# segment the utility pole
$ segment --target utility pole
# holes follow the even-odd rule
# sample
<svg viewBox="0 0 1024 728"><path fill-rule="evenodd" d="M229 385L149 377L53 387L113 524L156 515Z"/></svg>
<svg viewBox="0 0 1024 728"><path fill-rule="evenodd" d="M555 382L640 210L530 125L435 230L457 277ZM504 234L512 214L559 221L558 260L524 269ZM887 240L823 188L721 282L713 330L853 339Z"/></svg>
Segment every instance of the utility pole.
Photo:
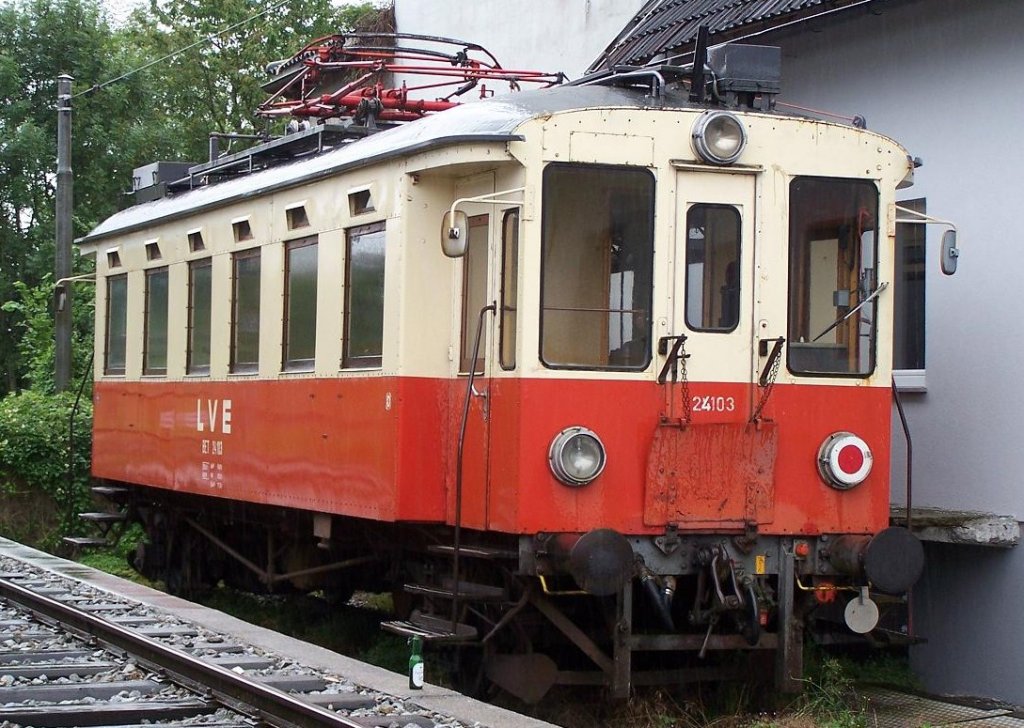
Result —
<svg viewBox="0 0 1024 728"><path fill-rule="evenodd" d="M71 163L71 86L73 79L70 75L64 74L57 77L58 96L57 103L57 147L55 275L55 389L59 392L64 391L69 385L71 377L72 304L72 283L66 279L71 278L72 244L73 181Z"/></svg>

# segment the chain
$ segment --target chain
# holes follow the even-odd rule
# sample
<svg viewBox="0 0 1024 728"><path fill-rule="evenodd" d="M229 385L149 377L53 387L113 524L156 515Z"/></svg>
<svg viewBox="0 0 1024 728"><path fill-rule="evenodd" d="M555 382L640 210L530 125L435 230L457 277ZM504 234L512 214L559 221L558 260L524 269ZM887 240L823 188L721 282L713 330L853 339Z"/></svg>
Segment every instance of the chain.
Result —
<svg viewBox="0 0 1024 728"><path fill-rule="evenodd" d="M679 359L681 366L681 385L683 401L684 424L689 425L692 419L692 400L690 394L688 378L687 361L689 356L685 351L685 339L679 350Z"/></svg>
<svg viewBox="0 0 1024 728"><path fill-rule="evenodd" d="M775 346L769 355L770 359L768 371L762 374L760 380L759 384L762 388L761 396L758 404L751 418L750 422L757 422L760 418L763 410L773 390L780 367L782 358L781 353L783 339L781 338L776 340Z"/></svg>

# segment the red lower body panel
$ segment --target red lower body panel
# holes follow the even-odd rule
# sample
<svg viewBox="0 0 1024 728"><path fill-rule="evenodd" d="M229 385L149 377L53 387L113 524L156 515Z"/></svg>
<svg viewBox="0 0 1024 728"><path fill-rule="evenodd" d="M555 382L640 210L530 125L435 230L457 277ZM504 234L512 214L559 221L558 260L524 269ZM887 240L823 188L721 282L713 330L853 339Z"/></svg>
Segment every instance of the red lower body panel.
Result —
<svg viewBox="0 0 1024 728"><path fill-rule="evenodd" d="M742 530L749 521L765 534L807 534L878 531L888 523L890 395L888 388L777 385L764 411L775 433L742 432L755 394L747 384L690 383L691 422L671 455L679 472L653 479L648 463L664 415L685 420L680 384L670 388L650 381L479 379L477 389L488 389L486 419L483 398L472 399L463 466L463 524L514 533L546 531L580 532L606 526L630 534L660 533L672 522L682 530ZM191 493L388 521L454 521L456 450L465 381L422 378L368 377L364 378L161 382L98 381L95 388L93 472L99 477ZM553 436L570 425L584 425L600 435L608 454L606 471L591 484L570 489L551 476L547 452ZM817 473L818 446L833 432L845 430L861 436L873 450L874 466L866 482L848 491L833 490ZM691 445L701 453L694 466L685 455Z"/></svg>

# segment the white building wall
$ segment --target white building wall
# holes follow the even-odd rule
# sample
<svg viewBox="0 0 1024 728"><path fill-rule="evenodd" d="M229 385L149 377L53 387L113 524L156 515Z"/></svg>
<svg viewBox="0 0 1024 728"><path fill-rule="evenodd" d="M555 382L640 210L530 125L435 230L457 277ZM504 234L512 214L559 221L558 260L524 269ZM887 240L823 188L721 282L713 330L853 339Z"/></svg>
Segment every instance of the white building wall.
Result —
<svg viewBox="0 0 1024 728"><path fill-rule="evenodd" d="M930 230L927 269L927 393L904 395L915 444L915 505L996 512L1024 518L1019 447L1014 445L1024 408L1024 307L1018 299L1024 256L1018 201L1024 149L1018 130L1024 114L1024 45L1018 37L1024 24L1024 3L1001 0L888 0L747 41L782 45L784 101L847 115L863 114L870 128L891 135L926 162L903 199L926 197L929 214L956 220L963 256L956 277L942 277L938 265L939 230ZM912 650L913 666L930 690L995 697L1024 705L1024 546L1010 552L976 547L929 546L927 572L914 596L915 630L929 642ZM483 44L506 66L562 71L577 77L618 33L643 1L587 0L489 0L455 4L433 0L396 0L399 31L455 36ZM902 435L894 430L894 502L903 499Z"/></svg>
<svg viewBox="0 0 1024 728"><path fill-rule="evenodd" d="M396 24L399 32L446 36L476 43L489 50L505 68L563 72L571 79L578 78L614 38L643 4L643 0L475 0L471 2L453 2L449 0L395 0Z"/></svg>

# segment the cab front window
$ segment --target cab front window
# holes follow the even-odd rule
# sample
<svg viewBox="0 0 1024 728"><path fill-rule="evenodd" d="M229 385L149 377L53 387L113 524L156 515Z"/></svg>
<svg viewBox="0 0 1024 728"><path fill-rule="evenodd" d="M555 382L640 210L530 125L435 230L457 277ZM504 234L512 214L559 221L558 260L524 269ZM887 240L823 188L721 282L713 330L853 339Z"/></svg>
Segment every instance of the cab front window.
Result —
<svg viewBox="0 0 1024 728"><path fill-rule="evenodd" d="M541 360L548 368L644 370L651 359L651 313L653 256L654 178L647 169L591 165L549 164L544 175L542 262Z"/></svg>
<svg viewBox="0 0 1024 728"><path fill-rule="evenodd" d="M874 370L878 294L877 255L878 191L870 181L820 178L797 178L790 185L790 200L788 364L792 372L805 375L866 376Z"/></svg>

